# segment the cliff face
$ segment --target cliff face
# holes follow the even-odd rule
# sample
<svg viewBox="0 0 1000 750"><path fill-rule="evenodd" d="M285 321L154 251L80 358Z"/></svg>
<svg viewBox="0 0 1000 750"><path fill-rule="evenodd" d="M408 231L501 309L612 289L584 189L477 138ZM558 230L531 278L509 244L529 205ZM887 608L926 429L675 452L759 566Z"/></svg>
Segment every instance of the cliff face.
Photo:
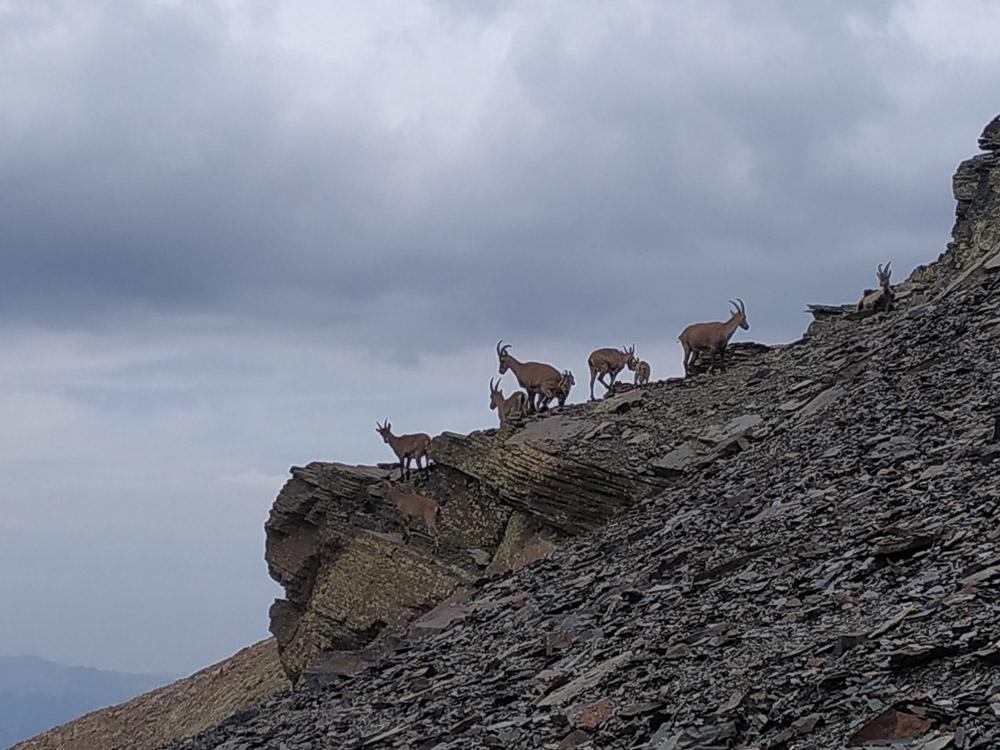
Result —
<svg viewBox="0 0 1000 750"><path fill-rule="evenodd" d="M325 682L266 701L252 717L220 726L175 747L189 749L273 746L573 748L825 748L890 744L925 750L1000 747L1000 546L997 460L1000 456L1000 261L1000 166L996 160L1000 123L993 121L982 138L989 152L962 164L954 181L959 212L946 254L901 285L895 311L859 319L826 308L799 343L773 349L746 347L739 363L724 374L661 382L539 420L513 433L442 437L434 444L442 462L425 487L444 507L445 545L441 559L424 561L453 578L418 603L393 590L388 607L345 627L348 598L332 572L359 536L374 535L401 556L386 509L367 491L380 470L315 465L295 473L269 523L269 561L290 595L276 609L285 644L294 643L306 621L335 646L364 643L394 607L406 607L405 619L454 587L448 601L355 652L327 652ZM502 558L503 539L528 525L548 540L548 559L494 580L478 578L482 566ZM459 518L466 514L486 520L467 533ZM302 651L318 655L324 645L314 638ZM423 546L406 553L426 559Z"/></svg>
<svg viewBox="0 0 1000 750"><path fill-rule="evenodd" d="M980 148L985 152L962 162L953 177L953 193L956 200L956 219L948 247L935 264L917 269L913 275L913 281L923 286L934 284L939 288L954 283L963 283L965 274L981 276L996 269L996 254L1000 249L1000 160L1000 115L986 126L979 139Z"/></svg>
<svg viewBox="0 0 1000 750"><path fill-rule="evenodd" d="M286 597L271 607L271 629L278 642L284 667L293 680L322 669L323 654L361 648L384 629L397 630L447 597L458 594L483 576L502 574L548 555L567 537L594 529L661 485L653 475L644 476L629 467L634 458L613 435L620 434L622 417L642 396L625 394L601 405L605 417L595 428L589 409L571 408L513 431L477 433L467 436L446 433L433 440L434 470L416 480L419 491L438 500L442 510L438 521L442 549L435 555L421 525L408 545L400 538L397 511L381 497L380 481L398 471L318 462L292 470L293 476L280 493L266 526L266 557L272 576L285 587ZM582 436L608 448L597 452L576 450ZM648 441L648 436L636 432L636 441Z"/></svg>

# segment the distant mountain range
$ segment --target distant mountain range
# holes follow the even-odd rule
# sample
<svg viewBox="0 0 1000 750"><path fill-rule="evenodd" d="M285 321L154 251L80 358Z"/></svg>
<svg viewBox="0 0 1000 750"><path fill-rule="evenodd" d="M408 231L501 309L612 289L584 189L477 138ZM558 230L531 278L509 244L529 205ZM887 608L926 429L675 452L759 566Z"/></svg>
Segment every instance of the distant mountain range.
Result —
<svg viewBox="0 0 1000 750"><path fill-rule="evenodd" d="M7 748L18 742L98 708L119 703L176 679L170 676L125 673L64 665L33 656L0 657L0 748Z"/></svg>

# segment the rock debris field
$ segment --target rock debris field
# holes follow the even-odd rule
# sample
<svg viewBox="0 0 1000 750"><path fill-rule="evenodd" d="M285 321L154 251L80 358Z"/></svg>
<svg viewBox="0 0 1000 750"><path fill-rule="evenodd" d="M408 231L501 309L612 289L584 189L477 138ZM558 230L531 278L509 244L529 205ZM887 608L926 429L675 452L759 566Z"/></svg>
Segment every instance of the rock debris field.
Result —
<svg viewBox="0 0 1000 750"><path fill-rule="evenodd" d="M562 538L549 558L501 577L480 577L406 627L387 630L358 652L353 667L310 680L173 747L179 749L403 748L449 750L480 748L731 749L886 747L925 750L1000 748L1000 280L995 246L969 249L983 237L997 238L995 187L960 201L954 241L947 254L900 286L896 310L861 318L827 307L800 342L779 347L743 347L727 372L624 389L599 403L573 406L523 427L537 430L547 419L584 420L590 425L567 449L575 460L642 475L652 482L632 505L593 530ZM972 166L996 185L997 155L993 149Z"/></svg>

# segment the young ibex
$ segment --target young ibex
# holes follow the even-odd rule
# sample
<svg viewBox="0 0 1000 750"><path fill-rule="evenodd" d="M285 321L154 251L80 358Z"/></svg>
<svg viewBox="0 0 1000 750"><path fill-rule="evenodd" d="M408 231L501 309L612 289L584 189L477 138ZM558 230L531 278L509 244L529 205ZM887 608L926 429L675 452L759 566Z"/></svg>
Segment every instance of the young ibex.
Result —
<svg viewBox="0 0 1000 750"><path fill-rule="evenodd" d="M884 269L880 263L878 267L877 276L880 286L878 290L865 290L864 295L857 305L857 312L887 312L893 310L894 296L890 281L891 272L890 268L891 262L886 263Z"/></svg>
<svg viewBox="0 0 1000 750"><path fill-rule="evenodd" d="M440 541L436 523L439 507L436 501L421 495L394 487L388 480L383 480L382 487L386 500L393 502L398 509L403 529L404 539L408 544L410 537L410 521L413 517L422 519L433 539L434 551L438 550Z"/></svg>
<svg viewBox="0 0 1000 750"><path fill-rule="evenodd" d="M645 385L649 383L651 373L651 369L648 362L640 360L635 368L634 381L634 385Z"/></svg>
<svg viewBox="0 0 1000 750"><path fill-rule="evenodd" d="M396 436L391 433L391 425L387 420L382 424L377 423L376 430L383 439L385 443L389 445L399 460L401 477L406 478L410 473L409 469L411 460L415 460L418 470L429 470L429 459L427 455L427 450L431 440L429 435L422 433ZM425 463L421 467L421 459Z"/></svg>
<svg viewBox="0 0 1000 750"><path fill-rule="evenodd" d="M638 361L635 355L635 346L618 349L610 348L603 348L593 351L588 358L588 364L590 371L590 399L595 401L594 390L594 383L596 378L608 390L612 390L617 376L626 366L631 370L635 370ZM610 375L610 382L606 383L604 379L604 375Z"/></svg>
<svg viewBox="0 0 1000 750"><path fill-rule="evenodd" d="M503 345L502 339L496 346L496 351L499 361L499 374L504 375L508 369L513 371L520 385L527 392L528 406L529 411L536 411L536 397L543 392L553 392L557 389L562 376L557 369L545 363L531 362L521 362L508 353L509 345ZM539 405L538 410L544 410L545 404Z"/></svg>
<svg viewBox="0 0 1000 750"><path fill-rule="evenodd" d="M516 391L509 397L504 397L500 384L491 379L490 384L490 410L497 410L501 428L513 420L523 419L527 413L527 395L522 391Z"/></svg>
<svg viewBox="0 0 1000 750"><path fill-rule="evenodd" d="M568 370L563 370L557 393L558 403L560 407L564 406L571 389L575 384L575 379L573 373Z"/></svg>
<svg viewBox="0 0 1000 750"><path fill-rule="evenodd" d="M546 386L540 392L540 399L543 409L547 408L552 399L557 399L560 407L564 406L569 395L571 389L575 384L575 379L572 372L568 370L564 370L561 375L560 380L556 387L553 389Z"/></svg>
<svg viewBox="0 0 1000 750"><path fill-rule="evenodd" d="M737 297L738 303L730 300L733 307L730 318L724 322L712 322L692 324L683 330L679 337L684 353L684 362L685 376L689 376L689 368L692 352L698 357L704 352L708 352L712 358L710 366L718 355L720 369L725 370L725 350L737 327L749 330L745 306L742 300Z"/></svg>

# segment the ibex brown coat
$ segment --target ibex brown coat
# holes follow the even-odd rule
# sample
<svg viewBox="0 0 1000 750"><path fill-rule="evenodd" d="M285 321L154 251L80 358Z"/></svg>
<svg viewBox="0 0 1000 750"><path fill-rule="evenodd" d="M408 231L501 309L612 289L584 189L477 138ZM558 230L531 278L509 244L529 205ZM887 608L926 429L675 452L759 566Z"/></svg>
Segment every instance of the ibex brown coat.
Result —
<svg viewBox="0 0 1000 750"><path fill-rule="evenodd" d="M884 267L880 264L877 269L877 277L880 287L876 290L866 290L857 307L857 312L887 312L893 310L894 294L890 281L891 273L891 260Z"/></svg>
<svg viewBox="0 0 1000 750"><path fill-rule="evenodd" d="M651 369L649 363L645 361L639 361L635 369L634 380L634 384L639 385L645 385L649 383L651 373Z"/></svg>
<svg viewBox="0 0 1000 750"><path fill-rule="evenodd" d="M425 471L429 469L429 459L426 454L431 441L430 436L424 433L411 434L398 436L393 435L391 431L391 425L387 420L382 425L377 422L376 430L383 439L385 443L389 445L399 460L401 479L409 476L409 469L411 460L415 460L418 470L424 469ZM423 468L421 464L422 459L424 463Z"/></svg>
<svg viewBox="0 0 1000 750"><path fill-rule="evenodd" d="M729 320L722 322L714 322L691 324L678 336L684 352L684 363L685 375L689 375L689 368L692 354L700 357L701 353L708 352L712 358L711 365L718 356L720 368L725 369L725 350L729 341L737 328L749 330L745 306L742 300L737 297L738 303L730 300L733 307Z"/></svg>
<svg viewBox="0 0 1000 750"><path fill-rule="evenodd" d="M491 379L490 384L490 410L497 410L501 428L515 420L523 419L527 413L527 395L521 391L516 391L509 397L504 397L500 384Z"/></svg>
<svg viewBox="0 0 1000 750"><path fill-rule="evenodd" d="M554 390L548 387L543 388L540 394L543 409L547 408L552 399L557 399L560 407L564 406L570 393L571 389L575 384L575 379L572 372L568 370L564 370L561 375L560 381Z"/></svg>
<svg viewBox="0 0 1000 750"><path fill-rule="evenodd" d="M433 539L434 550L438 551L440 539L436 524L439 506L433 499L392 486L386 479L382 484L383 493L386 499L394 503L400 515L400 519L403 527L404 539L408 542L410 538L410 520L414 518L422 519Z"/></svg>
<svg viewBox="0 0 1000 750"><path fill-rule="evenodd" d="M511 345L503 345L502 340L497 342L496 351L499 361L499 374L504 375L508 369L514 372L519 384L527 393L529 411L535 411L537 407L544 410L544 405L536 407L536 397L544 391L552 392L556 390L561 379L559 371L550 365L537 362L521 362L507 352Z"/></svg>
<svg viewBox="0 0 1000 750"><path fill-rule="evenodd" d="M638 361L635 355L635 346L619 349L611 348L603 348L593 351L588 358L588 364L590 372L590 398L594 401L594 383L596 378L608 391L613 388L617 375L626 367L634 371ZM610 382L605 382L604 375L610 375Z"/></svg>

